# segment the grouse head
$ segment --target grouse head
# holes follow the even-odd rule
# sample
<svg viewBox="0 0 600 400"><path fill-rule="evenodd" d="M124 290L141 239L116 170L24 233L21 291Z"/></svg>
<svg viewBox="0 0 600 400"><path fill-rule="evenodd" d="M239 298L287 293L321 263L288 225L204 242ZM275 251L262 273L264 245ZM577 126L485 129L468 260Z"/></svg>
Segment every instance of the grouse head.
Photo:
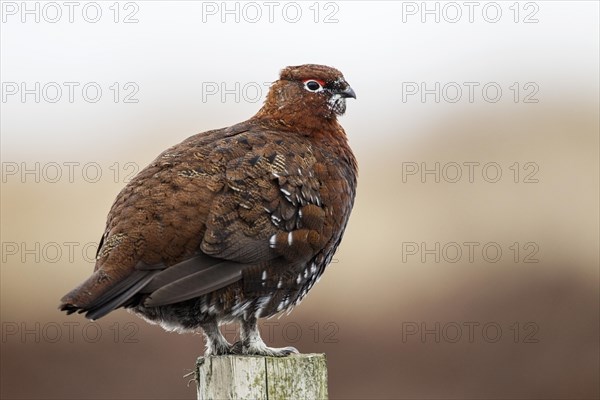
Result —
<svg viewBox="0 0 600 400"><path fill-rule="evenodd" d="M334 68L322 65L312 64L286 67L281 71L279 80L272 84L263 107L254 118L269 118L286 126L309 133L323 124L336 121L336 117L344 114L346 109L346 98L356 98L355 92L346 81L341 72Z"/></svg>

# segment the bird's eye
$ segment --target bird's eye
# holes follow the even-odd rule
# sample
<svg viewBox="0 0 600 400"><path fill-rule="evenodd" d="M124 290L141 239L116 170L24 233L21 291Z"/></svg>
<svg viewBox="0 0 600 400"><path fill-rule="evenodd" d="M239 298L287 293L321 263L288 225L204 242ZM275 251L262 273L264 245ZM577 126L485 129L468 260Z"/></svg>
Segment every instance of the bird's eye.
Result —
<svg viewBox="0 0 600 400"><path fill-rule="evenodd" d="M323 90L323 84L315 80L307 80L303 82L306 89L312 92L318 92L322 90Z"/></svg>

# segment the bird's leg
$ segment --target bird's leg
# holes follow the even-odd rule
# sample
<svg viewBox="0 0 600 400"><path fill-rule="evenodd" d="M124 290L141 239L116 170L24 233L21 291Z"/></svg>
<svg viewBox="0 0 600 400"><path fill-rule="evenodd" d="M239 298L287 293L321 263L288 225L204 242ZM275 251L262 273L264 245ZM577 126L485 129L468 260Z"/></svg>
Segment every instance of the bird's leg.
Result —
<svg viewBox="0 0 600 400"><path fill-rule="evenodd" d="M234 344L233 350L236 354L280 357L287 356L291 354L299 354L298 350L293 347L277 348L270 348L266 346L261 337L258 329L257 320L255 316L250 316L247 318L242 320L240 326L240 341Z"/></svg>
<svg viewBox="0 0 600 400"><path fill-rule="evenodd" d="M203 324L202 323L202 327L206 341L206 345L205 356L216 356L221 355L232 354L232 346L225 338L222 334L218 326L218 323L214 320L211 321Z"/></svg>

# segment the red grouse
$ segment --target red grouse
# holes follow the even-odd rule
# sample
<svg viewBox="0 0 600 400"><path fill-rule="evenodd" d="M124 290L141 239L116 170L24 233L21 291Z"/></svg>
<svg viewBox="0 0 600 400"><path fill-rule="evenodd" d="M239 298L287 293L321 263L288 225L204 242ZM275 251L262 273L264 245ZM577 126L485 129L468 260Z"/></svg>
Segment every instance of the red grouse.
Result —
<svg viewBox="0 0 600 400"><path fill-rule="evenodd" d="M310 64L285 68L271 87L264 105L255 116L236 125L195 135L163 152L119 193L108 215L106 227L97 251L94 273L80 285L62 298L60 310L83 313L90 319L97 319L120 307L125 307L152 323L180 332L203 330L207 344L206 355L241 354L284 356L298 351L291 347L277 349L267 347L260 337L256 320L290 309L299 303L322 274L340 243L352 209L356 191L357 163L336 117L345 113L347 97L357 98L339 70L326 66ZM240 341L231 345L220 333L219 324L240 321Z"/></svg>

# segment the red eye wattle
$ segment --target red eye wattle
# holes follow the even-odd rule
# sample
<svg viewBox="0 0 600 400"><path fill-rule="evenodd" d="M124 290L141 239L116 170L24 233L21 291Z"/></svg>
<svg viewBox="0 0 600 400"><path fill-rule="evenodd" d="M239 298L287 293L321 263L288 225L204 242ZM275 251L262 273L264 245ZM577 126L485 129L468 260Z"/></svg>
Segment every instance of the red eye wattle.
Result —
<svg viewBox="0 0 600 400"><path fill-rule="evenodd" d="M317 79L307 79L302 82L305 84L306 84L311 81L317 82L318 83L323 87L325 86L325 82L321 80Z"/></svg>
<svg viewBox="0 0 600 400"><path fill-rule="evenodd" d="M313 79L309 79L303 81L305 89L306 89L311 92L319 92L323 90L325 83L324 81Z"/></svg>

